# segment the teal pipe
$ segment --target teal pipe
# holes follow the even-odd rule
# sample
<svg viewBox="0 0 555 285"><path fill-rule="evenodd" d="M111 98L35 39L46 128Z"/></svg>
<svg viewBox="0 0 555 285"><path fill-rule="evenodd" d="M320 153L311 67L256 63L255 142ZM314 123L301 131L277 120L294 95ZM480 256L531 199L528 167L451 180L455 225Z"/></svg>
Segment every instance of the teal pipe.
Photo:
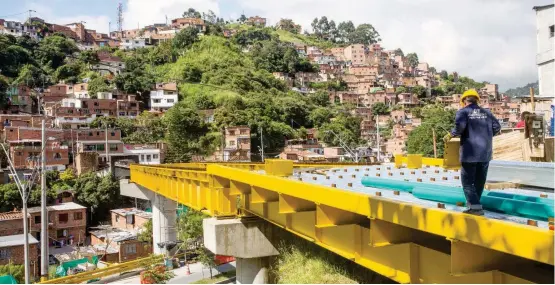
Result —
<svg viewBox="0 0 555 285"><path fill-rule="evenodd" d="M367 187L371 187L381 189L392 190L396 190L406 192L412 192L413 188L416 183L414 182L410 182L398 180L381 178L367 177L363 177L361 181L362 184Z"/></svg>
<svg viewBox="0 0 555 285"><path fill-rule="evenodd" d="M486 191L482 194L481 203L485 209L517 216L542 220L546 220L550 217L554 217L554 200L544 198L515 194ZM383 178L363 177L361 182L364 186L389 190L395 190L412 193L417 198L455 205L460 202L465 203L466 199L462 188L436 184L403 181Z"/></svg>
<svg viewBox="0 0 555 285"><path fill-rule="evenodd" d="M509 199L520 200L530 202L545 204L549 205L554 208L554 200L552 199L537 197L522 195L518 194L506 193L491 191L490 192L486 192L483 194L492 197L496 197Z"/></svg>
<svg viewBox="0 0 555 285"><path fill-rule="evenodd" d="M424 185L429 188L436 189L441 192L445 187L450 187L445 185L435 184L427 184L419 182L398 180L392 179L372 177L363 177L361 181L362 184L367 187L371 187L380 189L391 190L396 190L411 193L414 187Z"/></svg>
<svg viewBox="0 0 555 285"><path fill-rule="evenodd" d="M495 192L485 192L480 201L484 208L484 209L497 212L518 216L546 221L550 217L554 217L554 210L553 206L547 204L515 199L499 197L490 194ZM417 186L413 188L412 194L416 197L421 199L434 201L449 204L457 204L457 202L465 202L466 200L462 188L447 187L442 191L440 192L436 189L427 187L427 186ZM518 196L527 197L522 195Z"/></svg>

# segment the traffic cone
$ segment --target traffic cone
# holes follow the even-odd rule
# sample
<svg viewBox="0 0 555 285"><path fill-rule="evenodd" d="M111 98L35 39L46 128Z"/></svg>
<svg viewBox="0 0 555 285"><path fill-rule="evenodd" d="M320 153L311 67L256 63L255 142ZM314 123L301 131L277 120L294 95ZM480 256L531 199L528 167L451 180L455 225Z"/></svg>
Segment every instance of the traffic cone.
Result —
<svg viewBox="0 0 555 285"><path fill-rule="evenodd" d="M185 274L187 275L191 275L190 268L189 269L189 264L187 264L187 266Z"/></svg>

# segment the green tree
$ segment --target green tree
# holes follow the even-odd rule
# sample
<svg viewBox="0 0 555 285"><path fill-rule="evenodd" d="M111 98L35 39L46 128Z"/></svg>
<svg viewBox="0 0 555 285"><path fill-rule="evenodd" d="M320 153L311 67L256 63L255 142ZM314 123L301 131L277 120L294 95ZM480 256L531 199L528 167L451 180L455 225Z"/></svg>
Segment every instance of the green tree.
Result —
<svg viewBox="0 0 555 285"><path fill-rule="evenodd" d="M328 92L324 91L316 91L318 92L309 95L308 97L308 101L314 105L316 106L320 106L325 107L330 105L330 96Z"/></svg>
<svg viewBox="0 0 555 285"><path fill-rule="evenodd" d="M363 44L368 45L376 43L381 40L379 34L371 24L360 24L349 36L349 42L352 44Z"/></svg>
<svg viewBox="0 0 555 285"><path fill-rule="evenodd" d="M338 33L339 37L338 38L338 42L343 43L350 43L351 35L351 34L355 32L356 29L352 21L346 21L348 22L343 22L339 23L338 28Z"/></svg>
<svg viewBox="0 0 555 285"><path fill-rule="evenodd" d="M398 56L404 56L404 54L402 50L403 49L397 48L394 52L395 55Z"/></svg>
<svg viewBox="0 0 555 285"><path fill-rule="evenodd" d="M422 124L414 129L409 135L407 142L408 153L415 154L422 154L428 157L433 157L434 152L433 149L433 134L432 129L435 130L437 151L438 157L443 157L444 149L444 143L441 138L447 134L454 126L455 110L449 109L446 110L442 105L427 105L421 109Z"/></svg>
<svg viewBox="0 0 555 285"><path fill-rule="evenodd" d="M406 56L409 66L416 68L418 66L419 62L418 55L415 53L410 53Z"/></svg>
<svg viewBox="0 0 555 285"><path fill-rule="evenodd" d="M427 94L427 91L425 87L418 85L411 87L411 93L417 96L419 97L417 98L425 98Z"/></svg>
<svg viewBox="0 0 555 285"><path fill-rule="evenodd" d="M311 111L309 115L309 120L312 124L313 126L317 127L321 126L326 123L330 122L331 118L333 118L333 114L330 110L329 108L323 107L318 107Z"/></svg>
<svg viewBox="0 0 555 285"><path fill-rule="evenodd" d="M54 73L54 81L58 82L63 80L64 81L69 84L74 84L78 82L79 80L79 76L82 72L83 68L79 63L75 62L75 63L66 64L59 67L58 67Z"/></svg>
<svg viewBox="0 0 555 285"><path fill-rule="evenodd" d="M50 80L44 72L35 66L30 64L25 64L21 69L18 77L13 82L18 85L23 84L32 88L47 86L51 84Z"/></svg>
<svg viewBox="0 0 555 285"><path fill-rule="evenodd" d="M448 72L446 70L442 70L440 73L440 75L441 79L446 80L448 79Z"/></svg>
<svg viewBox="0 0 555 285"><path fill-rule="evenodd" d="M384 103L380 102L373 104L371 108L372 110L372 114L379 115L384 115L389 113L389 109L388 108Z"/></svg>
<svg viewBox="0 0 555 285"><path fill-rule="evenodd" d="M175 151L180 152L184 155L201 154L203 150L199 143L200 137L204 135L208 132L208 128L205 123L196 110L187 105L183 102L179 102L165 114L164 119L167 126L168 132L166 137L170 147Z"/></svg>
<svg viewBox="0 0 555 285"><path fill-rule="evenodd" d="M0 107L1 109L5 108L6 105L8 100L7 90L9 86L8 87L8 83L4 78L4 77L0 75ZM1 168L1 164L0 166Z"/></svg>
<svg viewBox="0 0 555 285"><path fill-rule="evenodd" d="M397 95L403 93L408 93L408 89L404 86L400 86L396 88L395 92Z"/></svg>
<svg viewBox="0 0 555 285"><path fill-rule="evenodd" d="M110 175L99 177L93 172L89 172L78 177L75 182L74 193L76 199L78 203L86 207L91 211L90 215L93 224L104 220L109 217L110 210L119 205L120 203L119 183Z"/></svg>
<svg viewBox="0 0 555 285"><path fill-rule="evenodd" d="M90 95L91 93L91 98L95 98L98 92L108 92L112 91L112 89L109 85L107 80L104 77L100 76L95 76L95 77L91 79L88 83L88 91Z"/></svg>
<svg viewBox="0 0 555 285"><path fill-rule="evenodd" d="M39 48L35 50L35 55L38 61L44 68L52 71L63 65L66 58L70 56L79 51L74 41L69 39L64 36L60 35L55 35L44 38L39 44Z"/></svg>
<svg viewBox="0 0 555 285"><path fill-rule="evenodd" d="M189 8L188 10L183 13L182 17L185 18L201 18L201 13L193 8Z"/></svg>
<svg viewBox="0 0 555 285"><path fill-rule="evenodd" d="M324 123L319 129L318 134L318 138L323 141L327 144L331 146L340 146L340 140L346 144L351 147L355 147L364 142L363 141L360 136L360 124L361 120L360 118L344 114L341 114L331 121L332 122Z"/></svg>
<svg viewBox="0 0 555 285"><path fill-rule="evenodd" d="M172 41L174 49L185 49L189 47L193 44L198 40L198 29L194 27L188 27L184 29L183 29L176 34Z"/></svg>
<svg viewBox="0 0 555 285"><path fill-rule="evenodd" d="M138 234L137 238L138 240L149 244L150 245L151 245L153 241L153 236L152 221L150 218L143 226L142 231Z"/></svg>

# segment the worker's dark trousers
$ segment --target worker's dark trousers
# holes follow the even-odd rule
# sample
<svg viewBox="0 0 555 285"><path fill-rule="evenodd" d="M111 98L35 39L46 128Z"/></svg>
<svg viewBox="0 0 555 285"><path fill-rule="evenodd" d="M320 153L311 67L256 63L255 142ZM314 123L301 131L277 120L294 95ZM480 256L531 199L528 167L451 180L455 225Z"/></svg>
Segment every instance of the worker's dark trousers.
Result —
<svg viewBox="0 0 555 285"><path fill-rule="evenodd" d="M464 192L467 202L467 206L471 209L482 209L482 206L480 202L480 199L482 195L486 181L489 164L489 162L480 162L468 163L462 162L461 175L462 184Z"/></svg>

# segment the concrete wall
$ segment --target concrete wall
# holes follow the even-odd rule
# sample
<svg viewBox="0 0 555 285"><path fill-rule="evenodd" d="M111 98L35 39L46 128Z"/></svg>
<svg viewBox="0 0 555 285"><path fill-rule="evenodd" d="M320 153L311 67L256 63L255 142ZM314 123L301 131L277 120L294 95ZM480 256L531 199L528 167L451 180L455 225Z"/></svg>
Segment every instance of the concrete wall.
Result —
<svg viewBox="0 0 555 285"><path fill-rule="evenodd" d="M537 60L539 80L539 92L540 96L555 96L554 79L553 81L554 75L554 41L555 37L550 36L550 26L554 25L554 15L555 7L538 9L536 13L537 29Z"/></svg>

